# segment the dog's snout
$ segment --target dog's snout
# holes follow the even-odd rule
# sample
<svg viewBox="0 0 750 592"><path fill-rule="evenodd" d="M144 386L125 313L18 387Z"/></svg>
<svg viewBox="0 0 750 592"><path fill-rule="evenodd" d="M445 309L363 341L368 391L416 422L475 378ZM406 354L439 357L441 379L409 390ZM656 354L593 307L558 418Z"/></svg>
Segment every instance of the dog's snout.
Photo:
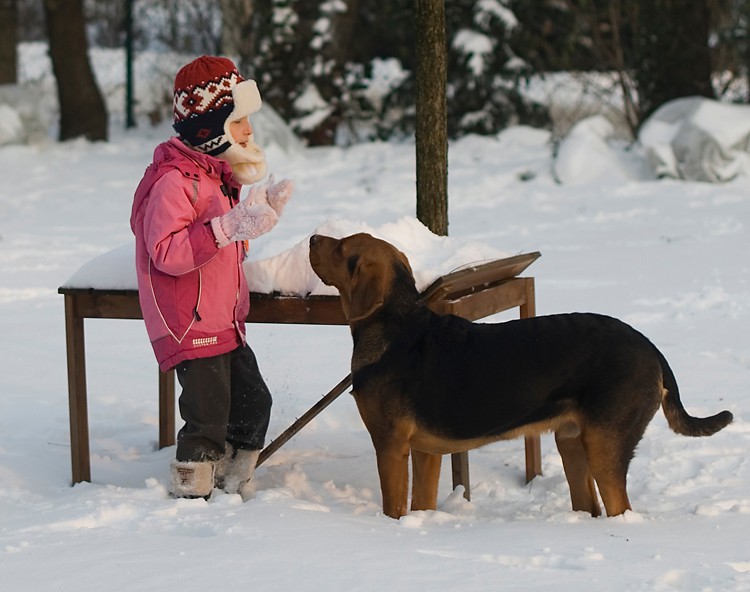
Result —
<svg viewBox="0 0 750 592"><path fill-rule="evenodd" d="M319 242L320 236L321 235L315 234L314 234L310 237L309 242L309 246L312 247L317 243Z"/></svg>

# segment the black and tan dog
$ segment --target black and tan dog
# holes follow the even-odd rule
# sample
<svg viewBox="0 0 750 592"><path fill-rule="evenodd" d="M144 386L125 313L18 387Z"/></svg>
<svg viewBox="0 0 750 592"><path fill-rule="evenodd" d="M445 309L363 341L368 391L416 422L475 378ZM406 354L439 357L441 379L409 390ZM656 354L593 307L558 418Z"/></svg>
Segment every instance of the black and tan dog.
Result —
<svg viewBox="0 0 750 592"><path fill-rule="evenodd" d="M434 314L421 302L407 258L390 244L363 233L339 240L315 234L310 240L310 262L321 281L338 288L354 341L351 366L355 401L375 447L385 515L398 518L407 512L408 460L411 451L413 466L412 510L436 509L441 455L475 448L494 441L553 430L570 490L573 509L600 515L595 483L608 515L618 515L631 508L626 489L626 474L636 446L660 405L672 430L682 435L707 437L733 421L728 410L707 418L693 418L682 407L675 378L665 358L646 337L617 319L594 314L562 314L491 324L477 324L455 316Z"/></svg>

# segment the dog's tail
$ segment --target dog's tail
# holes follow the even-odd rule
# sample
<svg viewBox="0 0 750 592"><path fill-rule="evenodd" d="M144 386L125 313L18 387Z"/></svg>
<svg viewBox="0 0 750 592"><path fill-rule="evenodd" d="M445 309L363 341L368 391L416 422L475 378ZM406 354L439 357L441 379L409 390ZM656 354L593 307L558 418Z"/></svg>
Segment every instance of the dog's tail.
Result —
<svg viewBox="0 0 750 592"><path fill-rule="evenodd" d="M725 427L733 421L733 414L727 410L722 411L714 415L703 418L694 417L688 414L681 401L675 376L662 353L655 347L662 367L664 391L662 402L662 409L667 420L669 427L677 434L696 437L712 435Z"/></svg>

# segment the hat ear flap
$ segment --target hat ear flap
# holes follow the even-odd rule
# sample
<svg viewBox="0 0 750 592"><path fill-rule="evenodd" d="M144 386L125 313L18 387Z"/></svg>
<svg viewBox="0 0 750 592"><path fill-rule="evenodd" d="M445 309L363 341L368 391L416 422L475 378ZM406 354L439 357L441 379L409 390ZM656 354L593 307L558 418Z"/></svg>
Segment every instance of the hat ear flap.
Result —
<svg viewBox="0 0 750 592"><path fill-rule="evenodd" d="M262 105L262 101L255 80L248 79L238 83L232 87L232 96L234 105L233 109L224 122L224 136L231 145L237 145L231 133L230 128L231 123L258 111ZM265 175L265 171L257 178L260 179Z"/></svg>
<svg viewBox="0 0 750 592"><path fill-rule="evenodd" d="M256 82L250 79L238 83L232 87L232 96L234 104L234 109L230 115L230 119L239 119L247 116L260 110L262 103L261 97Z"/></svg>
<svg viewBox="0 0 750 592"><path fill-rule="evenodd" d="M385 303L385 284L383 276L377 269L377 265L366 262L358 266L353 276L350 303L349 322L361 320L370 316Z"/></svg>

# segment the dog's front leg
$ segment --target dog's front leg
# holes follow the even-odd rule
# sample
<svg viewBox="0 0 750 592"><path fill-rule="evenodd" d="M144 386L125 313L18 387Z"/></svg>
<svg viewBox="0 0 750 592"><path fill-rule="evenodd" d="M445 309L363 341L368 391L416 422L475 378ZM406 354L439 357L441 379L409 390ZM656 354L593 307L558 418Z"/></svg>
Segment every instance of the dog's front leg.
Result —
<svg viewBox="0 0 750 592"><path fill-rule="evenodd" d="M398 417L392 418L382 411L389 408L383 404L383 400L377 392L365 394L355 390L354 395L360 414L371 437L375 449L383 503L383 511L387 516L398 519L407 513L409 440L414 430L414 422L406 418Z"/></svg>
<svg viewBox="0 0 750 592"><path fill-rule="evenodd" d="M412 465L413 465L411 510L435 510L437 507L437 496L442 456L438 454L430 454L412 449Z"/></svg>
<svg viewBox="0 0 750 592"><path fill-rule="evenodd" d="M387 516L397 519L406 514L407 510L408 484L408 468L409 446L407 441L391 441L375 443L377 462L383 501L383 511Z"/></svg>

